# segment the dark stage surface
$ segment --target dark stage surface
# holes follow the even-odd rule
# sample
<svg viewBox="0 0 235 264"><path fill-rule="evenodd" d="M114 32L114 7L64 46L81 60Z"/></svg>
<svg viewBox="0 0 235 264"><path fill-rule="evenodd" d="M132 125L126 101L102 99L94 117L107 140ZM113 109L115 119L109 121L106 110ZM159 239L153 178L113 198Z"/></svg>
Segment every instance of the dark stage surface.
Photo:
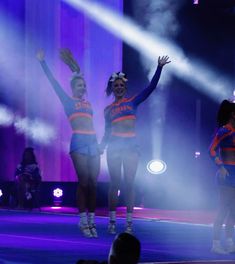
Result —
<svg viewBox="0 0 235 264"><path fill-rule="evenodd" d="M82 237L77 226L78 216L74 214L65 214L42 212L15 211L2 209L0 212L0 263L74 263L79 259L87 259L106 260L113 237L112 235L107 234L107 226L108 218L101 216L97 217L97 226L99 233L99 239L87 239ZM209 215L205 215L201 222L206 222L206 224L201 224L181 222L183 219L184 212L177 221L158 220L150 217L146 219L134 218L135 234L141 241L142 247L141 262L175 261L194 260L235 260L235 254L225 255L217 255L210 253L211 238L212 232ZM122 232L124 228L125 219L120 217L118 220L118 231ZM167 219L167 214L163 215L163 211L157 216L162 219ZM168 219L177 219L174 211ZM195 222L200 222L199 219Z"/></svg>

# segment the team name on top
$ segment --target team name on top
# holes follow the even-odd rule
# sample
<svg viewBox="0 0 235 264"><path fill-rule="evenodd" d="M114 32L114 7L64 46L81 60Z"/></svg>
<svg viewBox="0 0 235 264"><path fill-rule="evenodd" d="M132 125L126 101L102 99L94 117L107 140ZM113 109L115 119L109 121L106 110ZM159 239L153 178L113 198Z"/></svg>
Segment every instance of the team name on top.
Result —
<svg viewBox="0 0 235 264"><path fill-rule="evenodd" d="M80 110L78 109L86 108L90 109L91 107L90 103L86 101L82 101L80 102L76 102L75 105L75 109Z"/></svg>
<svg viewBox="0 0 235 264"><path fill-rule="evenodd" d="M122 112L131 111L133 110L133 107L129 105L121 105L123 106L119 106L112 109L110 113L111 117L115 117L113 116L118 115Z"/></svg>

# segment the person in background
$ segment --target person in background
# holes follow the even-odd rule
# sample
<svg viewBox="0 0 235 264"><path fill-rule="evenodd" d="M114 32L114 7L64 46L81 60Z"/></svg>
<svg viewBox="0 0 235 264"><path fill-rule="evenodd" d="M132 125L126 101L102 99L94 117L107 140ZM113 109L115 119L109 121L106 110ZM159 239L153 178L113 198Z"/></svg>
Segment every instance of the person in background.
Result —
<svg viewBox="0 0 235 264"><path fill-rule="evenodd" d="M219 191L219 206L217 214L213 226L213 235L212 252L220 254L233 253L235 252L235 244L233 239L234 235L235 211L235 139L235 103L228 100L224 100L221 104L218 111L217 115L217 119L218 127L217 131L213 138L212 142L210 146L209 151L211 157L218 168L217 175L217 180ZM222 227L225 220L225 226L226 244L224 249L221 243L221 235Z"/></svg>
<svg viewBox="0 0 235 264"><path fill-rule="evenodd" d="M26 147L24 150L21 161L18 165L15 172L15 180L17 188L18 208L22 210L25 206L25 202L33 199L36 194L35 192L37 191L39 186L41 182L41 174L36 158L33 147Z"/></svg>

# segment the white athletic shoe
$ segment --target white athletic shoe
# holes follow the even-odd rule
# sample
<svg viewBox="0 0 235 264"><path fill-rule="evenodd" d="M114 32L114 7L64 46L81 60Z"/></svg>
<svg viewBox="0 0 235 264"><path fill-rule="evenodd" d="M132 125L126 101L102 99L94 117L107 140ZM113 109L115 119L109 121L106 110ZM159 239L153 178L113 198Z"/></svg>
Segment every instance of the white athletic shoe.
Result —
<svg viewBox="0 0 235 264"><path fill-rule="evenodd" d="M84 237L88 238L92 238L93 236L91 233L90 229L88 225L80 224L79 223L79 227Z"/></svg>
<svg viewBox="0 0 235 264"><path fill-rule="evenodd" d="M92 225L89 225L90 232L92 236L92 237L97 238L98 238L98 234L96 229L96 225L94 224L90 224Z"/></svg>

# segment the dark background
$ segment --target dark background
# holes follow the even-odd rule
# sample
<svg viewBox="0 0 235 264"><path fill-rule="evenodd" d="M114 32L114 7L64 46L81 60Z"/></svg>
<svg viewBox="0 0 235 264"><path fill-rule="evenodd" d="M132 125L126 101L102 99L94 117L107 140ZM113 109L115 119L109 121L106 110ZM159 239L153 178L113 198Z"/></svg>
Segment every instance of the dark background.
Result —
<svg viewBox="0 0 235 264"><path fill-rule="evenodd" d="M216 167L210 159L207 151L216 128L216 116L219 104L204 94L197 91L186 82L173 76L170 83L164 88L168 95L165 120L163 127L163 143L162 158L168 165L167 171L162 175L138 175L138 179L145 178L136 182L142 193L145 206L163 208L192 208L196 209L211 208L215 207L217 196L217 188L215 180ZM199 5L193 5L191 1L184 1L176 15L180 28L179 33L171 38L178 46L182 48L187 56L197 58L205 62L219 72L234 79L235 67L235 55L234 51L235 43L235 6L234 1L211 1L199 1ZM124 70L128 75L132 92L137 92L148 84L147 74L141 65L141 58L138 53L129 46L124 44L123 64ZM148 119L161 109L151 107L147 100L138 112L139 127L145 127L144 131L139 130L142 151L141 162L142 166L152 159L150 128ZM133 17L144 29L147 25L147 21L135 11L136 1L124 1L124 11L128 16ZM196 102L200 102L201 121L198 129L196 122ZM194 158L195 149L199 149L201 153L200 158ZM226 88L232 93L235 86ZM139 168L139 174L143 172L143 168ZM144 7L141 12L145 13ZM167 67L163 70L167 71Z"/></svg>

